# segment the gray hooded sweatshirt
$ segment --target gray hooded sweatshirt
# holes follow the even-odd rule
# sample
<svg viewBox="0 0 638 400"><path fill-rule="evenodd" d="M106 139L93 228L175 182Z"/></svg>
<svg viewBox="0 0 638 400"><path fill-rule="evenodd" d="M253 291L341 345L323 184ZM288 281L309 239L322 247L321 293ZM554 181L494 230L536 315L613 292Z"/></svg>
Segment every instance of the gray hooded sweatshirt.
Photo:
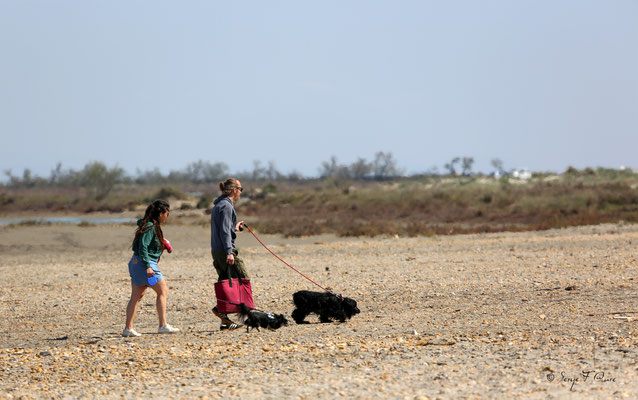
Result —
<svg viewBox="0 0 638 400"><path fill-rule="evenodd" d="M232 254L235 244L236 235L235 230L235 226L237 222L237 217L232 202L228 196L223 195L214 200L214 207L211 214L211 251L224 251L228 254Z"/></svg>

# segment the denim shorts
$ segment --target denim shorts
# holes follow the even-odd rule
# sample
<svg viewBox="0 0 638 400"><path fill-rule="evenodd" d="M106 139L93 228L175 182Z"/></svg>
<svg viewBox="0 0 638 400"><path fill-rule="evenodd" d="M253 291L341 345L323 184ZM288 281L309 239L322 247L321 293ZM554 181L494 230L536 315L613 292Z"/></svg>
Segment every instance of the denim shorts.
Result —
<svg viewBox="0 0 638 400"><path fill-rule="evenodd" d="M146 267L143 263L140 257L133 255L128 265L131 281L134 285L139 286L148 286L146 271ZM158 282L164 278L159 270L157 262L151 262L150 266L155 273L155 276Z"/></svg>

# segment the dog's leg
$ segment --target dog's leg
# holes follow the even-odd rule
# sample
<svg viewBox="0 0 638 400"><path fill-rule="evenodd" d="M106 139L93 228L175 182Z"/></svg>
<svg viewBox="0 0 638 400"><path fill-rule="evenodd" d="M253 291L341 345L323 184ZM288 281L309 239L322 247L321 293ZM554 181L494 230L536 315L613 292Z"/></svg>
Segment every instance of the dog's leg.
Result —
<svg viewBox="0 0 638 400"><path fill-rule="evenodd" d="M332 320L329 313L325 313L323 312L319 315L319 319L321 323L328 323L332 322Z"/></svg>
<svg viewBox="0 0 638 400"><path fill-rule="evenodd" d="M335 319L342 323L346 321L347 318L345 312L342 310L340 310L337 314L336 316L335 314Z"/></svg>
<svg viewBox="0 0 638 400"><path fill-rule="evenodd" d="M293 310L292 314L292 318L294 319L297 324L304 324L309 322L305 321L304 322L305 317L309 314L307 312L303 312L303 311L297 308L298 309Z"/></svg>

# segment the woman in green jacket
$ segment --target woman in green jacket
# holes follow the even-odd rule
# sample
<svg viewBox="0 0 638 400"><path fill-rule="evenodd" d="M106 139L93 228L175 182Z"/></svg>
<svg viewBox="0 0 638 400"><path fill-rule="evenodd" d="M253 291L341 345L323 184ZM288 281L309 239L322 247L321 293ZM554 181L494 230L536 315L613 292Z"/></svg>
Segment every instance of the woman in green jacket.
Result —
<svg viewBox="0 0 638 400"><path fill-rule="evenodd" d="M164 200L156 200L147 207L144 217L138 221L132 248L134 253L129 263L129 273L131 277L131 297L126 308L126 321L125 328L121 335L125 337L132 337L142 335L133 329L133 323L136 313L136 309L148 286L149 286L157 293L156 304L159 322L158 333L174 333L180 330L173 327L166 322L166 300L168 292L168 287L158 267L160 257L164 249L171 250L169 242L164 239L161 224L165 223L170 213L170 207L168 202Z"/></svg>

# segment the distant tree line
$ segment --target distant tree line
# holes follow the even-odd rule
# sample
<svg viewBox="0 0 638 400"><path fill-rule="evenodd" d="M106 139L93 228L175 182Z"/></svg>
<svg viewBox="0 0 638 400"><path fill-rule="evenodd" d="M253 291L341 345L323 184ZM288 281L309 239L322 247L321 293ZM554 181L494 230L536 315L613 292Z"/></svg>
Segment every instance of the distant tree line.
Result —
<svg viewBox="0 0 638 400"><path fill-rule="evenodd" d="M201 160L188 164L185 168L164 174L158 168L142 171L138 169L134 175L129 175L120 167L109 167L98 161L91 161L82 170L64 169L59 162L47 178L34 175L30 169L24 169L22 176L13 175L11 170L4 171L8 181L2 186L18 188L47 187L84 187L89 196L98 199L104 199L116 184L162 185L167 184L194 184L215 183L229 176L237 176L240 180L259 181L299 181L308 179L296 170L286 175L277 169L274 161L270 161L265 165L258 161L254 161L252 170L231 173L226 163ZM329 160L322 162L318 170L320 179L332 178L340 179L382 181L406 176L404 170L398 167L397 161L391 152L378 151L371 161L361 157L349 164L339 163L336 156L332 156ZM449 175L472 175L472 167L475 160L471 157L455 157L443 166ZM502 160L494 159L491 164L499 171L503 170ZM438 175L435 171L429 175Z"/></svg>
<svg viewBox="0 0 638 400"><path fill-rule="evenodd" d="M320 178L326 178L330 177L339 178L344 178L356 180L384 180L399 177L404 175L403 171L398 168L396 161L391 153L377 152L373 161L369 162L363 158L359 158L350 165L344 164L339 164L336 157L332 156L330 160L322 162L319 172Z"/></svg>
<svg viewBox="0 0 638 400"><path fill-rule="evenodd" d="M0 187L13 188L84 188L87 197L97 200L104 200L116 185L150 185L175 186L207 184L214 184L230 176L236 177L243 181L256 182L297 182L316 179L305 177L297 171L285 174L277 169L274 161L270 161L265 165L258 161L254 161L252 170L232 173L226 163L200 160L189 164L181 170L173 170L164 175L158 168L142 171L138 169L134 175L129 175L119 166L109 167L100 161L91 161L80 170L64 169L59 162L47 178L34 175L30 169L25 169L20 177L13 174L11 170L5 170L6 182L0 183ZM322 162L318 170L319 179L334 179L337 184L349 181L384 181L398 178L432 176L472 176L476 175L472 170L474 157L455 157L443 166L446 173L440 174L435 166L427 172L408 176L398 166L396 160L391 152L377 152L371 162L361 157L349 164L339 163L336 156L332 156L329 160ZM570 166L564 173L569 176L604 176L612 179L637 173L631 169L622 167L618 170L603 168L593 169L588 167L582 171ZM512 171L506 171L503 162L495 157L491 162L494 177L512 175Z"/></svg>
<svg viewBox="0 0 638 400"><path fill-rule="evenodd" d="M173 170L164 175L158 168L142 171L138 169L134 175L129 175L121 168L116 166L110 168L103 163L98 161L89 162L82 170L64 169L59 162L47 178L34 175L30 169L24 169L22 176L15 176L10 169L3 172L8 179L4 186L28 188L33 187L84 187L94 193L96 197L104 197L105 189L119 183L142 184L172 184L185 183L198 184L216 182L232 175L244 180L258 181L269 180L273 181L284 180L296 181L307 179L302 174L296 171L286 174L279 171L276 166L274 161L269 161L266 166L259 161L254 161L252 170L231 173L227 164L220 162L214 162L199 160L189 164L181 170ZM403 171L397 167L397 163L391 152L377 152L373 160L369 162L365 158L360 158L355 162L349 165L338 163L335 156L321 164L319 171L320 178L332 177L359 180L369 179L382 180L403 176Z"/></svg>
<svg viewBox="0 0 638 400"><path fill-rule="evenodd" d="M51 171L49 178L43 178L32 174L31 169L25 169L21 177L12 175L11 170L6 170L4 174L8 177L8 181L4 186L19 188L48 187L81 187L85 188L88 196L100 200L104 199L110 192L115 184L124 182L130 179L126 175L124 169L117 167L110 168L100 162L95 161L89 163L81 170L77 171L72 169L62 170L62 164L58 163L55 168Z"/></svg>

